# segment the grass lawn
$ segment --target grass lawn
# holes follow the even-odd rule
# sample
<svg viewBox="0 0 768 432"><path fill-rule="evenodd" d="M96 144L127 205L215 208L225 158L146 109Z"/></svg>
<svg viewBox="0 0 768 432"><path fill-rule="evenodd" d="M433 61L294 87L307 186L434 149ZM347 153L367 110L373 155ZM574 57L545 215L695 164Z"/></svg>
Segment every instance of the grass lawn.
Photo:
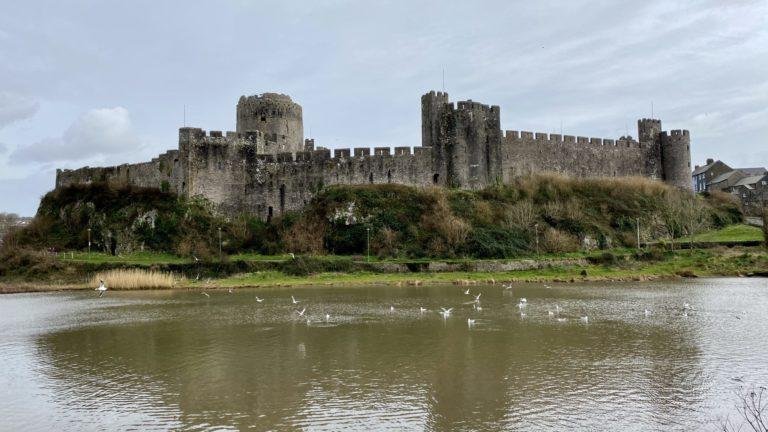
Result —
<svg viewBox="0 0 768 432"><path fill-rule="evenodd" d="M128 254L114 256L100 252L64 252L59 255L62 260L67 261L97 263L117 263L143 265L160 264L174 264L192 262L192 258L186 258L167 253L149 252L136 252Z"/></svg>
<svg viewBox="0 0 768 432"><path fill-rule="evenodd" d="M752 241L759 241L763 240L763 234L760 228L743 224L737 224L728 226L719 230L714 230L698 234L692 237L694 242L729 242ZM677 240L679 242L687 242L691 240L688 236Z"/></svg>

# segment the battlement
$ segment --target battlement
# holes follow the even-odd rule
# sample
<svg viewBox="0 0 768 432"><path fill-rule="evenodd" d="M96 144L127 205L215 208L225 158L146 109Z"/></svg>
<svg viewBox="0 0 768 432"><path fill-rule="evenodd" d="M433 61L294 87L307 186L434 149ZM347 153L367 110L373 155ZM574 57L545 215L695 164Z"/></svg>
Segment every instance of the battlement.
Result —
<svg viewBox="0 0 768 432"><path fill-rule="evenodd" d="M374 155L379 156L389 156L390 154L390 147L374 147Z"/></svg>
<svg viewBox="0 0 768 432"><path fill-rule="evenodd" d="M666 137L671 136L689 136L689 131L687 130L673 130L668 132L664 130L661 134Z"/></svg>
<svg viewBox="0 0 768 432"><path fill-rule="evenodd" d="M370 156L370 148L365 147L367 148L354 148L354 156L357 157L365 157Z"/></svg>
<svg viewBox="0 0 768 432"><path fill-rule="evenodd" d="M400 147L396 147L394 148L394 152L395 156L411 155L411 147L406 146L402 146Z"/></svg>
<svg viewBox="0 0 768 432"><path fill-rule="evenodd" d="M350 158L350 149L348 148L343 148L341 149L335 149L334 152L334 158L339 158L346 159Z"/></svg>
<svg viewBox="0 0 768 432"><path fill-rule="evenodd" d="M536 132L509 130L505 130L503 137L506 142L524 141L533 142L537 142L549 144L554 143L575 144L598 146L618 146L625 147L640 148L640 143L630 138L624 137L617 140L605 138L599 138L557 134L553 133L551 134L540 132Z"/></svg>

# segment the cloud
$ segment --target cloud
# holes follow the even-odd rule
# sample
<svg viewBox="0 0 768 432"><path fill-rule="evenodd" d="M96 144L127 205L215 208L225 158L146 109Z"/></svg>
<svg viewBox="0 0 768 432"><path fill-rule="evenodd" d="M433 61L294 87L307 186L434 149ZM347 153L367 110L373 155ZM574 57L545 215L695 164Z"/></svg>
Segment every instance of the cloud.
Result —
<svg viewBox="0 0 768 432"><path fill-rule="evenodd" d="M32 98L9 92L0 91L0 129L15 122L31 117L39 111L39 103Z"/></svg>
<svg viewBox="0 0 768 432"><path fill-rule="evenodd" d="M7 151L7 147L4 143L0 142L0 154L4 154Z"/></svg>
<svg viewBox="0 0 768 432"><path fill-rule="evenodd" d="M17 148L15 152L11 154L11 160L18 162L39 162L74 161L102 156L113 155L136 151L142 149L142 143L135 131L128 110L122 107L92 109L81 116L59 137L49 137L27 146Z"/></svg>

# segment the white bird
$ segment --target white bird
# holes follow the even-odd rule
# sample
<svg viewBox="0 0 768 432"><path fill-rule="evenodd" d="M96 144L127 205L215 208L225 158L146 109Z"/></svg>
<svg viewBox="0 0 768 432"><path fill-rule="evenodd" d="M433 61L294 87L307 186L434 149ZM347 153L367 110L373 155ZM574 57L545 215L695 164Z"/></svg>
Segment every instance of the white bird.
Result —
<svg viewBox="0 0 768 432"><path fill-rule="evenodd" d="M509 285L503 284L502 285L505 290L511 290L513 287L511 283Z"/></svg>
<svg viewBox="0 0 768 432"><path fill-rule="evenodd" d="M304 308L300 311L297 310L296 313L297 311L298 316L302 317L302 315L303 317L306 311L306 307Z"/></svg>
<svg viewBox="0 0 768 432"><path fill-rule="evenodd" d="M466 295L470 295L470 290L468 287L468 289L464 291L465 296Z"/></svg>
<svg viewBox="0 0 768 432"><path fill-rule="evenodd" d="M395 309L394 306L390 306L390 312L394 312Z"/></svg>
<svg viewBox="0 0 768 432"><path fill-rule="evenodd" d="M207 292L203 291L202 290L201 294L209 298L210 298L210 296Z"/></svg>
<svg viewBox="0 0 768 432"><path fill-rule="evenodd" d="M444 318L446 318L450 315L453 308L446 309L441 307L441 314L442 314Z"/></svg>
<svg viewBox="0 0 768 432"><path fill-rule="evenodd" d="M544 288L548 289L552 287L546 284L542 285L544 286Z"/></svg>
<svg viewBox="0 0 768 432"><path fill-rule="evenodd" d="M563 323L561 322L566 322L567 320L566 318L560 317L556 319L558 320L556 321Z"/></svg>
<svg viewBox="0 0 768 432"><path fill-rule="evenodd" d="M423 313L429 310L425 309L427 308L422 307L418 308L420 309L420 313Z"/></svg>
<svg viewBox="0 0 768 432"><path fill-rule="evenodd" d="M475 324L475 320L473 319L468 318L467 321L468 326L471 326Z"/></svg>
<svg viewBox="0 0 768 432"><path fill-rule="evenodd" d="M521 309L520 314L521 319L523 319L527 317L527 314L523 311Z"/></svg>
<svg viewBox="0 0 768 432"><path fill-rule="evenodd" d="M522 310L526 305L526 303L525 303L521 301L522 302L519 302L517 306L518 306L518 308Z"/></svg>
<svg viewBox="0 0 768 432"><path fill-rule="evenodd" d="M588 316L585 315L581 317L580 320L585 323L588 323Z"/></svg>
<svg viewBox="0 0 768 432"><path fill-rule="evenodd" d="M325 317L325 321L328 322L330 318L330 314L326 313Z"/></svg>
<svg viewBox="0 0 768 432"><path fill-rule="evenodd" d="M229 288L228 291L229 294L232 294L233 293L233 289L231 288Z"/></svg>
<svg viewBox="0 0 768 432"><path fill-rule="evenodd" d="M100 280L100 285L95 290L99 292L99 297L102 297L107 290L108 289L104 283L104 281L102 280Z"/></svg>
<svg viewBox="0 0 768 432"><path fill-rule="evenodd" d="M527 303L527 299L525 298L521 298L520 301L522 303Z"/></svg>
<svg viewBox="0 0 768 432"><path fill-rule="evenodd" d="M474 304L474 309L477 311L481 311L483 310L482 306L479 305L479 303L475 303L477 304Z"/></svg>
<svg viewBox="0 0 768 432"><path fill-rule="evenodd" d="M262 299L257 296L256 295L255 300L260 303L264 301L264 299Z"/></svg>
<svg viewBox="0 0 768 432"><path fill-rule="evenodd" d="M483 293L479 293L479 294L475 296L475 302L479 302L480 297L482 294Z"/></svg>
<svg viewBox="0 0 768 432"><path fill-rule="evenodd" d="M556 314L560 315L559 314L561 310L561 307L560 309L559 305L556 305L555 312L556 310Z"/></svg>
<svg viewBox="0 0 768 432"><path fill-rule="evenodd" d="M650 316L651 312L650 310L646 308L644 311L644 316L646 317Z"/></svg>
<svg viewBox="0 0 768 432"><path fill-rule="evenodd" d="M287 254L293 259L295 259L295 255L296 254L292 253Z"/></svg>
<svg viewBox="0 0 768 432"><path fill-rule="evenodd" d="M554 316L554 312L553 312L550 310L548 310L548 316Z"/></svg>
<svg viewBox="0 0 768 432"><path fill-rule="evenodd" d="M195 281L199 281L200 277L200 275L198 272L195 279Z"/></svg>
<svg viewBox="0 0 768 432"><path fill-rule="evenodd" d="M196 263L200 261L195 255L192 255L193 258Z"/></svg>
<svg viewBox="0 0 768 432"><path fill-rule="evenodd" d="M297 301L293 295L291 296L292 304L297 304L299 303L298 299Z"/></svg>
<svg viewBox="0 0 768 432"><path fill-rule="evenodd" d="M688 305L690 304L686 302L683 306L684 310L691 309L690 305Z"/></svg>

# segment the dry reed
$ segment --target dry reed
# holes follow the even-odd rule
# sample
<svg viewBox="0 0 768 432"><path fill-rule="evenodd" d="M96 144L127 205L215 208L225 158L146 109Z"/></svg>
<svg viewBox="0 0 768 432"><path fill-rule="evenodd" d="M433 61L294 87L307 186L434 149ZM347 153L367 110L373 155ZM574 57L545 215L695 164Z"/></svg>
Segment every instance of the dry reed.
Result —
<svg viewBox="0 0 768 432"><path fill-rule="evenodd" d="M104 281L106 286L110 289L124 290L137 289L152 289L173 288L176 282L176 280L172 274L155 271L151 271L140 269L116 269L98 273L91 279L91 285L98 286L100 279Z"/></svg>

